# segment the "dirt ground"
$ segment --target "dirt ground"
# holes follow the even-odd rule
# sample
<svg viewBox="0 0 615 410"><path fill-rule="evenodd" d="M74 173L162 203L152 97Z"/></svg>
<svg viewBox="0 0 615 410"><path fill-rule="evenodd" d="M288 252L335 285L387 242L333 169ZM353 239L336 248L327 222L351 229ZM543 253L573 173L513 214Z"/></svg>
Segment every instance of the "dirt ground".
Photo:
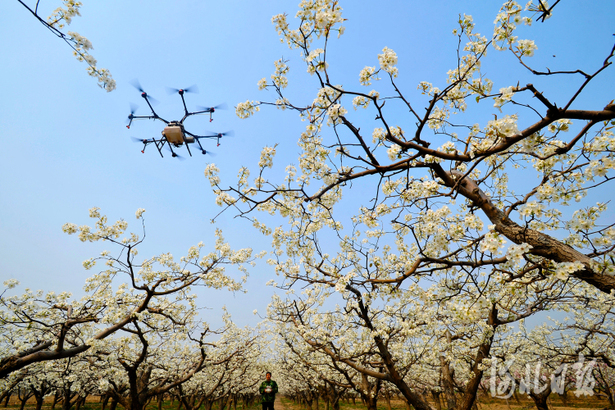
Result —
<svg viewBox="0 0 615 410"><path fill-rule="evenodd" d="M566 407L563 403L562 400L556 397L549 399L549 407L553 410L597 410L606 408L609 403L605 400L601 400L596 397L578 397L570 396ZM524 396L518 401L512 398L508 400L501 399L485 398L479 399L478 406L478 410L535 410L536 408L533 402L528 398ZM304 407L278 395L275 402L275 410L306 410ZM340 410L365 410L365 408L359 400L354 404L342 401L340 404ZM402 400L391 400L391 410L407 410L405 404ZM86 410L96 409L100 406L98 397L90 397L86 402L91 405ZM6 410L19 410L19 404L16 398L12 398ZM389 410L385 400L380 400L378 404L378 410ZM34 405L33 400L29 400L24 410L34 410ZM325 410L325 402L320 402L319 410ZM49 410L49 403L46 403L42 410ZM259 405L247 410L261 410ZM4 409L4 402L0 409ZM57 405L56 410L61 408ZM118 409L123 410L119 406Z"/></svg>
<svg viewBox="0 0 615 410"><path fill-rule="evenodd" d="M603 409L608 406L608 402L595 397L569 397L566 407L559 398L549 399L549 407L554 410L594 410ZM534 402L526 397L522 397L518 402L512 398L508 400L500 399L485 398L479 401L478 406L478 410L532 410L536 409ZM294 403L288 399L277 397L275 404L275 410L306 410L301 406ZM355 404L342 402L340 406L340 410L366 410L359 402ZM400 400L391 400L391 410L406 410L405 403ZM388 410L385 399L378 402L378 410ZM321 402L319 408L324 410L324 403Z"/></svg>

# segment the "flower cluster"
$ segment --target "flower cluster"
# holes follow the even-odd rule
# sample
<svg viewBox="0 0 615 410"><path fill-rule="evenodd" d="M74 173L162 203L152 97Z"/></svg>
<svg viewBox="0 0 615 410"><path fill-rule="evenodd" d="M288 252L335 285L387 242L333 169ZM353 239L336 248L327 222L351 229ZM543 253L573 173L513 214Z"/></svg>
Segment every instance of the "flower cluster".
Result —
<svg viewBox="0 0 615 410"><path fill-rule="evenodd" d="M273 147L264 147L261 152L261 155L258 166L262 168L268 167L266 168L271 168L273 165L273 159L276 153L276 151L275 146Z"/></svg>
<svg viewBox="0 0 615 410"><path fill-rule="evenodd" d="M564 262L562 263L557 263L554 273L555 277L561 280L567 280L570 275L575 272L584 269L583 263L579 262Z"/></svg>
<svg viewBox="0 0 615 410"><path fill-rule="evenodd" d="M397 77L398 73L398 68L396 67L398 59L397 54L392 50L387 47L384 47L381 54L378 55L379 65L380 63L380 68L388 73L393 77Z"/></svg>
<svg viewBox="0 0 615 410"><path fill-rule="evenodd" d="M252 101L248 100L248 101L242 103L238 103L236 107L235 106L236 111L236 115L240 118L244 119L249 117L255 113L260 110L260 102L256 101ZM259 84L260 87L260 81Z"/></svg>
<svg viewBox="0 0 615 410"><path fill-rule="evenodd" d="M365 66L361 71L359 75L359 78L360 84L366 86L371 85L371 82L373 79L378 80L376 69L375 67L371 66Z"/></svg>
<svg viewBox="0 0 615 410"><path fill-rule="evenodd" d="M505 246L505 240L500 234L495 231L493 226L489 226L489 231L484 237L480 244L480 250L483 252L488 252L494 255L498 255Z"/></svg>
<svg viewBox="0 0 615 410"><path fill-rule="evenodd" d="M333 125L331 124L336 124L340 122L339 117L343 116L347 114L347 110L338 103L329 106L327 110L328 120L328 124Z"/></svg>
<svg viewBox="0 0 615 410"><path fill-rule="evenodd" d="M318 48L309 52L309 53L305 58L307 65L307 69L308 73L313 74L317 71L323 71L327 68L327 64L324 60L324 49Z"/></svg>
<svg viewBox="0 0 615 410"><path fill-rule="evenodd" d="M279 89L283 89L287 87L288 81L286 76L289 70L289 68L284 59L280 59L275 62L275 72L271 76L272 81L275 87ZM259 82L259 89L261 85Z"/></svg>
<svg viewBox="0 0 615 410"><path fill-rule="evenodd" d="M501 110L501 108L505 103L510 102L512 98L517 87L511 86L508 87L502 88L499 90L499 94L495 97L494 98L495 102L493 106Z"/></svg>
<svg viewBox="0 0 615 410"><path fill-rule="evenodd" d="M50 26L59 28L63 28L68 25L72 22L72 18L76 16L80 16L79 8L82 6L82 2L71 0L64 0L64 4L65 8L59 7L48 17L47 21Z"/></svg>
<svg viewBox="0 0 615 410"><path fill-rule="evenodd" d="M73 17L80 16L79 8L83 5L81 2L73 0L64 0L64 7L57 8L47 19L47 24L58 33L58 36L65 40L71 46L74 55L79 61L83 61L88 64L87 71L90 76L97 78L99 86L108 92L112 91L116 88L116 84L108 70L97 67L97 60L88 52L93 48L91 42L86 38L75 32L69 31L65 34L60 31L66 26L71 24Z"/></svg>
<svg viewBox="0 0 615 410"><path fill-rule="evenodd" d="M516 50L519 56L522 57L522 56L526 56L530 57L534 55L534 52L537 48L533 40L519 40L516 44Z"/></svg>
<svg viewBox="0 0 615 410"><path fill-rule="evenodd" d="M306 35L306 33L312 33L317 39L323 36L328 37L332 31L337 31L340 37L344 32L342 10L337 1L333 0L303 0L296 16L300 21L300 28L294 30L290 29L286 14L279 14L272 17L272 22L275 26L276 30L280 36L280 40L287 43L289 47L307 49L312 40L312 35ZM306 53L306 58L310 53Z"/></svg>

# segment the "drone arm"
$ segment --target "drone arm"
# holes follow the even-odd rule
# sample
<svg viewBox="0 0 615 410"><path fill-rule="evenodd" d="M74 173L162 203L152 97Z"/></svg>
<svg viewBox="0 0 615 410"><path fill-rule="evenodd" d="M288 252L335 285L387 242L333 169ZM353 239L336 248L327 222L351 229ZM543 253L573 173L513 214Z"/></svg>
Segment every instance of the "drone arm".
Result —
<svg viewBox="0 0 615 410"><path fill-rule="evenodd" d="M215 138L212 136L199 136L191 133L187 131L185 131L185 133L191 136L198 145L200 150L202 154L206 154L207 152L202 146L201 142L200 141L201 138Z"/></svg>
<svg viewBox="0 0 615 410"><path fill-rule="evenodd" d="M181 92L179 93L182 100L183 106L185 111L185 115L181 122L188 116L189 116L189 112L188 112L184 97L183 92Z"/></svg>
<svg viewBox="0 0 615 410"><path fill-rule="evenodd" d="M184 130L185 133L193 137L194 139L198 141L202 138L209 139L213 139L218 137L218 135L217 134L213 135L206 135L204 136L200 135L196 135L187 131Z"/></svg>
<svg viewBox="0 0 615 410"><path fill-rule="evenodd" d="M156 114L146 93L142 93L142 96L143 98L146 102L150 109L152 113L155 118L158 118L158 115Z"/></svg>
<svg viewBox="0 0 615 410"><path fill-rule="evenodd" d="M138 119L162 119L156 115L145 116L132 115L129 117L131 120Z"/></svg>
<svg viewBox="0 0 615 410"><path fill-rule="evenodd" d="M210 114L214 112L214 109L212 108L208 108L206 109L197 111L189 113L188 115L192 115L205 114L209 113Z"/></svg>

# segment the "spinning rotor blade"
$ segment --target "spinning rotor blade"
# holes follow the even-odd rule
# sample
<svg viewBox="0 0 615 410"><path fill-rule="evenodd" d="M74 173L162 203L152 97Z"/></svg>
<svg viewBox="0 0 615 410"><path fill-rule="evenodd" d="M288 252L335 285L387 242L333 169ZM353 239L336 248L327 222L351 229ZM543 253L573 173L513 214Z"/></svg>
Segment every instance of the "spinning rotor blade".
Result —
<svg viewBox="0 0 615 410"><path fill-rule="evenodd" d="M145 153L145 150L148 144L156 141L154 140L156 139L140 139L135 137L131 137L131 138L133 141L134 142L143 143L143 147L141 151L141 153Z"/></svg>
<svg viewBox="0 0 615 410"><path fill-rule="evenodd" d="M131 103L130 106L130 114L127 119L126 123L128 128L130 128L131 123L134 118L134 115L138 107L136 104Z"/></svg>
<svg viewBox="0 0 615 410"><path fill-rule="evenodd" d="M136 111L138 109L138 105L131 103L130 102L130 106L131 110L130 115L133 115Z"/></svg>
<svg viewBox="0 0 615 410"><path fill-rule="evenodd" d="M178 159L182 161L186 159L185 157L181 156L171 149L168 145L169 144L165 144L165 149L171 152L172 156L173 157Z"/></svg>
<svg viewBox="0 0 615 410"><path fill-rule="evenodd" d="M196 84L187 88L179 89L168 87L167 88L167 92L170 94L177 93L181 94L189 92L192 93L198 93L199 91L197 86Z"/></svg>
<svg viewBox="0 0 615 410"><path fill-rule="evenodd" d="M228 105L225 103L223 103L213 107L200 106L196 106L199 111L205 111L214 112L217 110L224 110L228 108Z"/></svg>
<svg viewBox="0 0 615 410"><path fill-rule="evenodd" d="M207 133L207 136L210 137L216 137L220 138L225 137L233 137L234 135L234 131L230 130L229 131L220 133Z"/></svg>
<svg viewBox="0 0 615 410"><path fill-rule="evenodd" d="M131 137L131 138L133 142L137 142L141 143L146 144L154 142L154 139L142 139L134 137Z"/></svg>
<svg viewBox="0 0 615 410"><path fill-rule="evenodd" d="M215 155L217 154L208 150L203 149L201 150L200 150L203 155L208 155L213 157L217 156Z"/></svg>
<svg viewBox="0 0 615 410"><path fill-rule="evenodd" d="M154 97L150 95L143 89L141 85L137 79L135 79L129 82L134 87L139 91L141 92L141 96L145 99L150 100L148 101L152 104L156 104L159 102Z"/></svg>
<svg viewBox="0 0 615 410"><path fill-rule="evenodd" d="M141 92L145 92L140 83L137 79L134 79L130 81L130 84L137 89L137 90Z"/></svg>

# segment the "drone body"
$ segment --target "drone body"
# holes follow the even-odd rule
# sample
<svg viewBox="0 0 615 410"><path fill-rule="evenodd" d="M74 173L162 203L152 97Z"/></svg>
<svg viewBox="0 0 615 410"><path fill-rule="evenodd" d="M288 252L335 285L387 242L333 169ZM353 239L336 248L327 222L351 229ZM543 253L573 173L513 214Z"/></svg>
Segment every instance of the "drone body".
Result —
<svg viewBox="0 0 615 410"><path fill-rule="evenodd" d="M180 146L184 143L194 143L195 139L194 137L190 136L187 138L182 124L178 122L171 122L163 129L162 134L168 142L176 146Z"/></svg>
<svg viewBox="0 0 615 410"><path fill-rule="evenodd" d="M143 139L134 139L144 144L142 152L144 153L146 147L150 144L154 144L163 158L162 148L169 148L173 157L180 157L173 149L173 147L178 148L185 145L191 157L192 153L188 144L197 144L202 154L212 154L205 150L201 144L201 139L216 139L219 147L221 137L232 135L230 132L220 133L209 133L205 135L197 135L187 131L184 127L184 121L189 117L193 115L206 114L210 114L210 123L213 119L212 115L217 109L223 106L213 107L200 107L201 109L190 113L187 108L184 96L185 92L196 92L196 85L186 89L169 89L173 93L178 93L181 97L184 110L184 114L181 120L177 121L168 121L158 115L152 107L152 102L154 99L145 92L137 81L133 81L133 85L141 92L141 96L146 102L151 111L151 115L133 115L137 107L132 107L128 120L127 129L132 125L133 120L138 119L148 119L159 120L167 124L161 133L163 135L159 138Z"/></svg>

